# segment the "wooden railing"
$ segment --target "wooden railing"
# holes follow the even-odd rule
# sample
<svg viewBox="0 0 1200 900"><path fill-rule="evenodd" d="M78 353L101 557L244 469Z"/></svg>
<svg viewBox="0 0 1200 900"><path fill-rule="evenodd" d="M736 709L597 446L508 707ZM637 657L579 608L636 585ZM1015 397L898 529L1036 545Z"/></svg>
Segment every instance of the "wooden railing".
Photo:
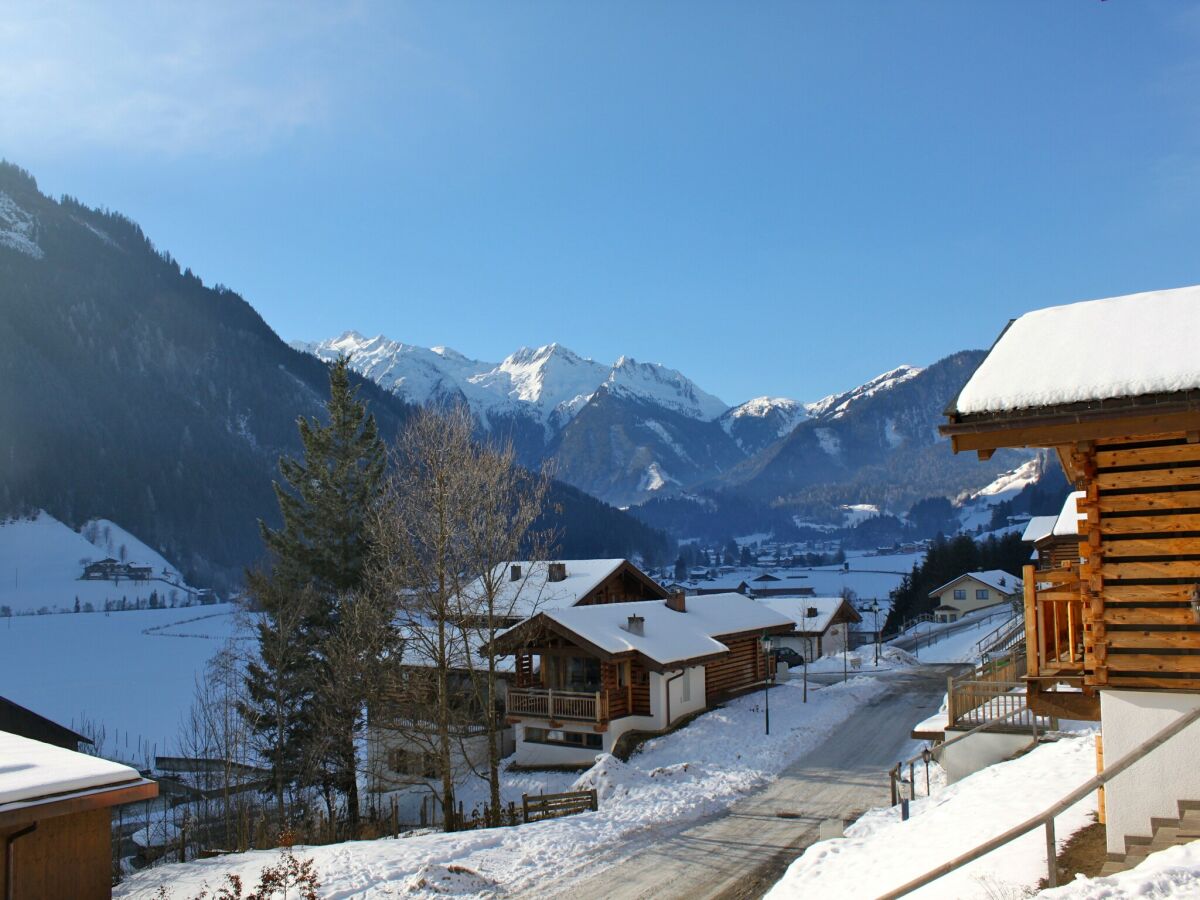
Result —
<svg viewBox="0 0 1200 900"><path fill-rule="evenodd" d="M1006 719L1014 726L1027 728L1034 724L1034 715L1026 706L1025 684L1019 681L977 680L955 680L948 698L948 723L952 728L971 727L993 720Z"/></svg>
<svg viewBox="0 0 1200 900"><path fill-rule="evenodd" d="M1075 565L1037 572L1033 566L1025 566L1025 596L1026 646L1029 675L1070 677L1083 675L1083 616L1079 567Z"/></svg>
<svg viewBox="0 0 1200 900"><path fill-rule="evenodd" d="M1023 616L1017 615L1003 623L979 640L976 645L977 652L981 658L986 659L993 655L1007 652L1015 647L1025 639L1025 628Z"/></svg>
<svg viewBox="0 0 1200 900"><path fill-rule="evenodd" d="M606 697L603 692L574 692L545 689L514 688L509 690L507 697L508 714L528 716L553 720L604 721L607 717Z"/></svg>

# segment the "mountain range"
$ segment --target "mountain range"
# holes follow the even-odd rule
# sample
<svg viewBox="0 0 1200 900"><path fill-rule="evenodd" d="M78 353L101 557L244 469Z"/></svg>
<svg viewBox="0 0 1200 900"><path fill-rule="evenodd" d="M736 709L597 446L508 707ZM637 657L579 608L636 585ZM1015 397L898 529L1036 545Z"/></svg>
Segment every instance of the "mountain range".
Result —
<svg viewBox="0 0 1200 900"><path fill-rule="evenodd" d="M245 568L263 559L258 520L277 525L278 508L272 487L280 455L299 455L298 417L322 417L329 384L326 363L288 346L241 296L226 288L208 285L154 245L134 222L117 213L88 207L69 196L56 200L41 193L32 175L13 165L0 162L0 347L0 516L44 510L75 529L98 517L118 522L179 567L190 584L233 587ZM551 491L563 556L643 556L658 561L670 551L667 537L561 481ZM386 439L391 441L415 408L401 397L361 377L357 386Z"/></svg>
<svg viewBox="0 0 1200 900"><path fill-rule="evenodd" d="M983 356L979 351L963 351L924 368L901 364L854 388L812 402L762 396L734 406L727 405L675 369L622 357L610 366L582 356L559 344L519 349L499 363L472 360L446 347L425 348L350 331L328 341L292 345L328 361L347 354L355 370L413 404L464 403L475 413L481 432L511 439L526 465L550 462L561 479L617 506L632 507L668 500L735 498L763 509L789 509L797 517L835 523L841 506L868 504L899 512L925 496L952 496L980 488L1028 458L1026 454L1001 453L985 466L973 458L956 460L935 430L945 406Z"/></svg>

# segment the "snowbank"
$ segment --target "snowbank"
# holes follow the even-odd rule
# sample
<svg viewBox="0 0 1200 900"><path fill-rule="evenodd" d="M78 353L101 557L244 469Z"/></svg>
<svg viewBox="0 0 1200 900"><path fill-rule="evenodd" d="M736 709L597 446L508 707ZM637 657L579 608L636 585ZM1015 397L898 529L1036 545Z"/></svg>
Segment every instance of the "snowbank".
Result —
<svg viewBox="0 0 1200 900"><path fill-rule="evenodd" d="M1090 879L1080 876L1071 884L1041 892L1038 896L1050 900L1123 900L1135 898L1153 898L1157 900L1180 900L1200 896L1200 840L1154 853L1133 869L1107 877Z"/></svg>
<svg viewBox="0 0 1200 900"><path fill-rule="evenodd" d="M873 809L848 828L845 837L811 845L767 896L773 900L804 897L873 898L926 872L1040 812L1095 774L1094 737L1089 733L1046 744L1018 759L994 765L913 803L911 819L902 823L897 808ZM917 898L952 898L958 900L1024 896L1023 888L1035 885L1046 873L1044 832L1038 829L910 896ZM1056 818L1056 834L1060 848L1075 831L1089 824L1097 803L1094 794Z"/></svg>
<svg viewBox="0 0 1200 900"><path fill-rule="evenodd" d="M743 795L765 784L786 766L815 747L852 712L887 689L875 679L860 679L811 691L805 705L799 683L783 684L770 693L772 736L764 737L761 695L746 696L706 714L678 732L651 740L627 764L605 754L583 775L506 773L503 798L519 800L521 792L595 786L601 798L599 811L522 826L305 848L302 855L313 857L321 876L323 896L342 898L445 895L476 896L483 892L544 892L550 882L569 880L599 862L612 863L643 848L656 834L722 810ZM230 870L249 880L276 857L272 850L162 867L137 874L113 891L118 898L152 898L160 884L169 884L179 895L200 890L205 881L215 885Z"/></svg>

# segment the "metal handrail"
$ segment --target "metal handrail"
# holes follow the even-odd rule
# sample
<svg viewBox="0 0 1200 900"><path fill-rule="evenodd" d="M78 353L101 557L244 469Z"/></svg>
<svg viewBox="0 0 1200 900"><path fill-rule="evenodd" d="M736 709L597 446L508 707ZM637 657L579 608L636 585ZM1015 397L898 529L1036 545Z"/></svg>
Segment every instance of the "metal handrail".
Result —
<svg viewBox="0 0 1200 900"><path fill-rule="evenodd" d="M906 895L983 856L1040 826L1045 826L1048 870L1047 883L1049 887L1057 887L1057 855L1054 832L1054 818L1094 791L1200 719L1200 706L1177 719L1165 728L1044 811L988 841L892 891L882 895L878 900L892 900Z"/></svg>

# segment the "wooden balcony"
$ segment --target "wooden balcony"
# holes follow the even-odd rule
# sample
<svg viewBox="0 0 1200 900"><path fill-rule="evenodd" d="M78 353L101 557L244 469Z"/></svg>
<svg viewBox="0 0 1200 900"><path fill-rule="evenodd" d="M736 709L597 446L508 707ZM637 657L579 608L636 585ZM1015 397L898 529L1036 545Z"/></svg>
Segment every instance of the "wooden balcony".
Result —
<svg viewBox="0 0 1200 900"><path fill-rule="evenodd" d="M1026 672L1023 680L1027 683L1029 707L1038 714L1062 718L1094 721L1099 719L1099 700L1097 694L1084 680L1089 671L1085 659L1085 627L1082 589L1078 562L1046 570L1035 570L1032 565L1024 568L1024 589L1026 644Z"/></svg>
<svg viewBox="0 0 1200 900"><path fill-rule="evenodd" d="M573 721L599 723L608 721L607 692L574 692L549 689L523 688L511 688L507 696L507 711L510 716L537 718L552 721Z"/></svg>
<svg viewBox="0 0 1200 900"><path fill-rule="evenodd" d="M1079 567L1076 563L1056 569L1037 571L1031 566L1025 567L1024 574L1027 669L1030 677L1074 679L1084 675L1084 625Z"/></svg>

